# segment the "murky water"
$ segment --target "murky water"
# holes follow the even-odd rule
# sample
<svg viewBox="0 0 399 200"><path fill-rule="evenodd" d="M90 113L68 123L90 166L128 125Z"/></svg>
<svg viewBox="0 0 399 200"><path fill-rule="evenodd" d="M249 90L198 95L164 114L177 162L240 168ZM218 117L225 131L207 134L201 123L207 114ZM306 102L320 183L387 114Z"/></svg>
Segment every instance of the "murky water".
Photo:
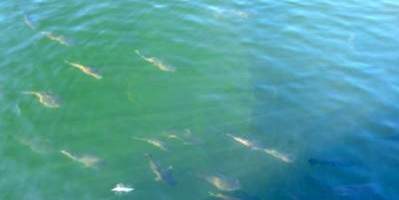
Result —
<svg viewBox="0 0 399 200"><path fill-rule="evenodd" d="M393 0L371 1L334 1L330 0L290 1L138 1L45 1L4 0L0 2L0 46L2 58L0 64L0 200L74 199L236 199L249 200L274 199L398 199L399 131L399 3Z"/></svg>

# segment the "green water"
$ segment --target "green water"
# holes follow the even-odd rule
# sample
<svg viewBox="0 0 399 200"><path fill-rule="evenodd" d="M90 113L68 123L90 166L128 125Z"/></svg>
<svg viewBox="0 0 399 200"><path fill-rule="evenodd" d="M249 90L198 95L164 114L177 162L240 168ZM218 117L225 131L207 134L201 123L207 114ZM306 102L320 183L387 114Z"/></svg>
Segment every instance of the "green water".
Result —
<svg viewBox="0 0 399 200"><path fill-rule="evenodd" d="M399 163L399 105L399 56L398 23L399 3L395 1L352 1L336 2L331 0L291 1L173 1L64 1L48 0L24 1L5 0L0 3L0 137L0 200L87 199L214 199L208 192L218 193L246 200L273 199L398 199L399 177L396 169ZM172 172L177 183L173 186L156 180L145 153L151 154L163 169L173 166ZM212 174L239 180L241 188L228 192L220 191L204 179ZM48 108L32 95L25 95L25 91L42 91L50 94L59 101L60 108ZM256 146L280 153L281 157L245 147L232 139L227 133L255 142ZM101 75L103 79L96 79L67 64L65 60L89 66ZM153 57L176 70L163 71L137 54L136 49L147 58ZM119 182L136 189L130 193L119 195L111 191ZM78 160L86 155L99 160L91 167L87 167ZM164 150L148 143L132 138L157 139L165 146ZM64 37L66 45L47 37L43 32ZM69 152L75 159L62 154L62 150Z"/></svg>

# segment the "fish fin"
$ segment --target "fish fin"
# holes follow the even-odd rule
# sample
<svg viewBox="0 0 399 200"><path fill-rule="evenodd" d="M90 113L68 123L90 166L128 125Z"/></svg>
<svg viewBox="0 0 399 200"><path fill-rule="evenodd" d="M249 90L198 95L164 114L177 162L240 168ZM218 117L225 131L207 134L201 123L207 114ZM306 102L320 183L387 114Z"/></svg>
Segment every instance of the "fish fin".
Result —
<svg viewBox="0 0 399 200"><path fill-rule="evenodd" d="M138 49L136 49L135 52L139 57L144 58L144 57Z"/></svg>

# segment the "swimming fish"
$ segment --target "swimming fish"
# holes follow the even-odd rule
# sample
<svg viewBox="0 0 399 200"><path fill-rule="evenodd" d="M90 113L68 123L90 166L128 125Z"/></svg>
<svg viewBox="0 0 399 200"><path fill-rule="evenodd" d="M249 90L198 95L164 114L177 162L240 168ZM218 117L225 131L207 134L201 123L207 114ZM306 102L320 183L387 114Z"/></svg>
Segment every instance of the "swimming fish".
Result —
<svg viewBox="0 0 399 200"><path fill-rule="evenodd" d="M75 156L73 155L69 152L65 150L63 150L59 151L67 157L77 162L82 164L86 167L90 168L95 167L95 166L100 160L96 157L87 155L80 157Z"/></svg>
<svg viewBox="0 0 399 200"><path fill-rule="evenodd" d="M37 138L28 138L30 139L23 137L16 137L17 142L27 147L32 151L38 154L46 154L50 152L50 148L47 140L41 140Z"/></svg>
<svg viewBox="0 0 399 200"><path fill-rule="evenodd" d="M170 132L165 136L169 139L172 139L180 141L185 145L196 145L201 143L201 140L197 138L194 136L193 135L190 129L184 129L183 133Z"/></svg>
<svg viewBox="0 0 399 200"><path fill-rule="evenodd" d="M121 183L119 183L110 191L116 192L114 193L119 194L128 193L134 191L135 189L129 186L127 186Z"/></svg>
<svg viewBox="0 0 399 200"><path fill-rule="evenodd" d="M264 151L264 152L269 155L282 161L287 163L291 163L292 161L288 156L274 149L270 149L266 148L262 150Z"/></svg>
<svg viewBox="0 0 399 200"><path fill-rule="evenodd" d="M218 189L222 191L234 191L240 189L240 184L239 180L234 178L229 178L224 176L218 175L220 176L206 176L205 179L207 181L211 184Z"/></svg>
<svg viewBox="0 0 399 200"><path fill-rule="evenodd" d="M238 143L253 150L262 151L269 155L282 161L288 163L292 162L292 160L286 155L274 149L267 148L263 148L252 142L246 139L232 135L233 134L227 134L227 136L231 137Z"/></svg>
<svg viewBox="0 0 399 200"><path fill-rule="evenodd" d="M35 30L35 27L32 20L29 16L25 14L23 20L24 18L24 22L30 29Z"/></svg>
<svg viewBox="0 0 399 200"><path fill-rule="evenodd" d="M55 35L55 34L51 32L44 31L40 33L49 39L57 42L62 45L68 46L71 45L67 41L64 36L60 35Z"/></svg>
<svg viewBox="0 0 399 200"><path fill-rule="evenodd" d="M176 185L176 181L172 173L172 167L170 167L166 169L162 169L160 165L155 161L153 159L152 155L148 154L145 154L145 155L149 161L150 168L155 175L156 176L155 179L157 181L162 181L169 185L173 186Z"/></svg>
<svg viewBox="0 0 399 200"><path fill-rule="evenodd" d="M238 198L230 196L220 193L215 193L209 192L209 195L214 198L224 200L241 200Z"/></svg>
<svg viewBox="0 0 399 200"><path fill-rule="evenodd" d="M186 140L179 136L175 134L171 133L172 134L168 134L167 137L167 138L172 139L178 140L181 141L184 145L188 145L192 144L186 141Z"/></svg>
<svg viewBox="0 0 399 200"><path fill-rule="evenodd" d="M232 138L233 138L233 140L242 145L251 149L255 150L259 150L261 148L259 147L254 143L246 139L232 135L233 134L225 134L228 136Z"/></svg>
<svg viewBox="0 0 399 200"><path fill-rule="evenodd" d="M66 59L65 62L66 63L78 69L84 73L90 76L95 78L96 79L102 79L102 76L97 72L93 69L87 66L85 66L81 64L67 61Z"/></svg>
<svg viewBox="0 0 399 200"><path fill-rule="evenodd" d="M48 93L44 92L36 91L25 91L21 93L28 95L32 95L36 97L40 103L46 107L51 108L58 108L61 106L59 101L53 96Z"/></svg>
<svg viewBox="0 0 399 200"><path fill-rule="evenodd" d="M132 137L132 139L140 141L143 141L148 143L164 151L167 151L167 149L164 144L160 141L156 139L150 139L144 138Z"/></svg>
<svg viewBox="0 0 399 200"><path fill-rule="evenodd" d="M169 72L174 72L177 70L174 67L166 65L167 64L161 63L163 62L154 57L145 57L145 56L141 54L139 50L135 50L135 53L143 59L149 63L150 63L158 68L159 70Z"/></svg>

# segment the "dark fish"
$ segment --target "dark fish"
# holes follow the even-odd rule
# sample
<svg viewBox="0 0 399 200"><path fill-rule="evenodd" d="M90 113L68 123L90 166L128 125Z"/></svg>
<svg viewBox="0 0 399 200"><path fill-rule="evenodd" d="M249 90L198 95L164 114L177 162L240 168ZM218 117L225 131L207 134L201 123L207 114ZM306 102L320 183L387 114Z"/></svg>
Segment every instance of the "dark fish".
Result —
<svg viewBox="0 0 399 200"><path fill-rule="evenodd" d="M162 181L169 185L173 186L177 184L175 179L172 173L172 168L170 167L166 169L162 169L160 165L153 159L152 155L148 154L145 154L149 161L150 169L152 170L156 177L155 178L156 181Z"/></svg>

